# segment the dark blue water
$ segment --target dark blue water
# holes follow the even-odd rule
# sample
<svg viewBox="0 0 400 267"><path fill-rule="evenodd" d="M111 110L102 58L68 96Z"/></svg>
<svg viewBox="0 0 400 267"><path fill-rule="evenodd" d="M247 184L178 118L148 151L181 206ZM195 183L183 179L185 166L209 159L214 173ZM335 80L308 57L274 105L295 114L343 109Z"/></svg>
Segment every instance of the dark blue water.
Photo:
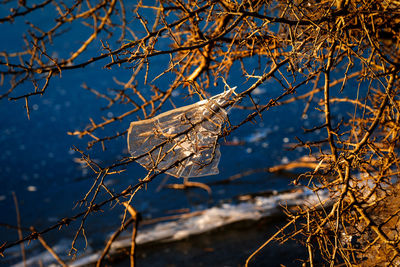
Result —
<svg viewBox="0 0 400 267"><path fill-rule="evenodd" d="M63 217L75 214L79 209L72 209L77 201L81 199L90 187L94 177L92 172L75 161L81 156L72 150L72 145L85 150L88 138L79 139L73 136L67 135L68 131L83 129L88 123L89 117L99 120L110 112L117 114L118 111L100 111L106 103L80 87L84 81L94 88L106 88L114 86L110 72L90 67L83 71L72 71L63 73L62 79L55 78L43 97L32 97L30 102L31 110L31 120L27 119L23 101L11 102L2 99L0 106L1 123L0 145L2 152L0 156L0 207L2 211L1 222L16 224L16 217L11 192L15 192L19 200L23 226L33 225L39 229L45 228ZM263 114L263 120L256 118L257 125L249 123L226 138L229 141L245 141L244 145L230 146L224 144L224 140L220 140L221 148L220 175L193 179L197 181L208 182L227 178L232 175L251 169L265 168L288 160L284 145L289 142L294 142L292 137L296 134L296 126L300 121L292 120L292 115L298 112L296 105L285 109L286 113L273 109ZM217 203L221 199L227 199L238 194L286 187L290 181L264 173L260 173L245 178L233 184L213 187L212 203L205 191L199 190L189 193L167 189L156 190L167 175L161 175L144 190L140 191L134 199L134 206L146 216L161 216L166 210L185 208L199 208ZM106 144L106 151L102 151L99 145L86 152L104 166L114 162L127 154L125 137ZM131 164L124 173L108 176L106 183L117 192L136 182L146 174L145 170L137 164ZM121 208L105 207L104 213L97 217L102 223L88 227L94 231L104 228L103 224L109 224L109 220L121 212ZM244 118L243 110L231 109L231 122L235 123ZM0 233L8 240L16 239L17 235L8 230ZM128 129L130 119L114 125L123 129ZM168 183L182 182L175 178L169 177ZM112 220L111 225L118 225L118 218ZM101 73L102 80L93 78ZM297 157L298 153L293 153L291 160ZM236 85L233 79L229 83Z"/></svg>
<svg viewBox="0 0 400 267"><path fill-rule="evenodd" d="M114 77L121 81L127 81L132 73L128 68L114 66L111 70L102 68L108 61L105 60L78 70L64 71L61 77L54 77L44 95L30 97L29 104L31 109L30 120L27 119L24 100L12 101L6 99L0 100L0 207L1 213L0 222L16 225L16 215L12 192L17 196L22 219L22 225L28 227L32 225L41 230L53 224L62 218L71 216L82 210L74 207L89 189L94 179L93 173L77 161L81 156L70 148L74 146L84 150L90 138L77 139L66 132L84 129L89 123L89 117L99 122L102 116L111 117L127 111L129 107L120 105L108 110L102 110L108 103L82 88L83 83L104 93L110 88L118 88L113 79ZM302 136L301 126L312 127L322 123L323 118L317 114L309 115L309 121L301 120L301 113L305 104L301 102L288 105L282 108L273 108L263 113L263 118L256 118L253 123L248 123L226 138L227 142L242 141L241 145L228 145L220 139L221 150L220 175L198 178L192 180L203 182L217 181L248 170L268 167L287 162L307 153L303 150L287 151L287 144L295 142L294 136ZM187 192L159 188L162 183L181 183L178 179L161 175L134 197L133 205L144 217L165 216L167 211L184 208L197 209L212 205L240 194L267 190L288 188L290 179L266 173L257 173L227 185L212 186L213 193L211 197L203 190L197 189ZM120 224L121 207L105 206L102 211L89 219L86 230L90 242L102 244L106 235ZM101 165L106 166L127 155L126 140L122 137L107 143L105 152L99 145L86 152ZM23 44L20 39L21 30L27 27L24 23L26 17L11 23L0 24L0 51L17 51ZM117 193L135 183L147 173L137 163L128 166L125 172L107 177L106 184ZM81 41L90 31L71 27L70 32L65 37L58 39L48 53L63 55L79 47ZM272 83L266 83L254 95L255 100L265 105L271 97L275 97L284 91ZM99 137L128 128L130 121L136 120L136 114L121 122L116 122L103 131L99 130ZM249 85L241 75L237 66L228 79L230 86L238 86L237 92L245 90ZM47 234L46 239L51 241L73 236L78 223L74 223L64 231ZM153 78L163 71L168 58L151 59L152 68L149 75ZM174 96L175 103L180 106L198 101L195 97L184 99L188 92L181 88L180 93ZM0 242L11 241L18 239L16 231L0 227ZM250 112L231 108L230 119L233 125L239 122ZM99 42L94 42L80 62L102 52ZM20 94L30 88L30 84L26 83L16 89L12 96ZM45 25L50 18L30 16L39 25ZM222 92L224 84L220 83L218 88L210 88L210 95ZM155 82L159 86L171 83L167 76ZM108 197L105 192L101 192L99 200ZM149 86L143 85L143 93L149 92ZM250 105L250 101L246 98L241 104ZM143 84L143 75L136 81ZM3 93L9 87L3 86L0 89ZM0 14L4 16L6 9L2 9ZM318 104L312 103L311 111ZM166 105L165 110L173 107Z"/></svg>

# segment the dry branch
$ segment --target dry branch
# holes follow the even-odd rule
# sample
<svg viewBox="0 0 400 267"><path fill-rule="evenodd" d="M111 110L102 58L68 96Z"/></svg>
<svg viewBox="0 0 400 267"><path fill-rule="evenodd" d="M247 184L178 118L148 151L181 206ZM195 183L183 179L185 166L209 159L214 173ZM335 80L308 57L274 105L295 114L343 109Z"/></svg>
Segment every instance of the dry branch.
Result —
<svg viewBox="0 0 400 267"><path fill-rule="evenodd" d="M35 14L55 6L58 13L49 30L43 30L31 22L27 23L28 30L24 38L26 46L16 52L0 52L1 98L17 101L24 98L28 118L33 111L29 109L29 99L38 95L45 97L54 76L73 69L84 68L95 63L101 63L106 68L129 68L132 74L125 82L115 78L117 89L108 90L83 86L96 96L108 101L106 108L118 107L121 113L110 118L88 118L88 127L68 133L80 137L90 137L88 149L100 144L104 147L118 138L126 136L127 131L116 130L110 135L103 134L103 130L122 124L126 129L129 121L152 118L170 105L175 108L174 95L204 99L210 96L210 88L238 73L239 67L246 80L239 87L238 96L224 104L222 108L230 106L241 108L242 119L233 123L227 121L223 133L217 138L224 138L247 123L255 121L271 108L283 109L284 105L297 101L304 101L304 114L292 114L299 119L317 111L325 119L321 124L310 120L311 127L304 132L315 137L303 141L299 138L294 148L305 147L317 161L300 161L272 168L262 166L258 171L276 171L300 167L312 168L309 172L302 173L295 183L304 182L314 191L329 190L334 203L330 208L299 207L297 211L288 210L289 224L279 230L263 247L273 239L283 242L291 238L297 238L305 243L309 265L316 265L319 257L331 266L343 264L349 266L359 264L375 250L382 249L387 256L383 262L400 265L400 245L399 230L395 226L399 219L399 206L386 210L382 207L398 193L400 125L400 71L400 3L393 1L324 0L320 1L230 1L224 0L202 1L157 1L149 7L139 0L133 7L121 0L104 0L94 4L89 1L77 1L70 5L54 0L47 0L39 4L29 6L22 1L6 16L0 19L0 23L10 23L28 14ZM126 166L149 154L126 157L107 166L93 162L88 152L77 149L81 153L83 161L98 175L80 203L87 209L54 225L13 242L4 243L0 248L0 254L10 247L32 240L79 219L80 223L74 242L84 231L86 219L105 205L129 199L129 209L135 206L135 193L164 172L153 168L134 185L114 194L104 183L107 179L124 171ZM67 25L87 25L93 33L79 41L81 45L63 58L52 57L52 41L67 34ZM266 83L281 90L279 94L272 95L272 88L258 103L251 95L258 88ZM97 39L101 39L104 52L88 59L84 55ZM134 264L134 241L137 224L136 212L124 225L135 222L132 238L131 263ZM211 185L190 182L174 188L200 187L212 193ZM123 230L117 230L106 246L98 263L100 265L114 239ZM166 63L155 75L153 67L158 60ZM254 173L250 171L224 180L228 182ZM110 195L108 199L100 202L97 197L103 191ZM194 123L191 128L172 136L172 140L196 128ZM165 145L167 141L151 148L150 153ZM111 35L121 29L118 40ZM22 93L17 89L24 86L30 89ZM248 102L250 106L239 106L239 101ZM350 111L342 109L342 105L351 105ZM361 237L363 242L350 241ZM174 162L180 164L184 159Z"/></svg>

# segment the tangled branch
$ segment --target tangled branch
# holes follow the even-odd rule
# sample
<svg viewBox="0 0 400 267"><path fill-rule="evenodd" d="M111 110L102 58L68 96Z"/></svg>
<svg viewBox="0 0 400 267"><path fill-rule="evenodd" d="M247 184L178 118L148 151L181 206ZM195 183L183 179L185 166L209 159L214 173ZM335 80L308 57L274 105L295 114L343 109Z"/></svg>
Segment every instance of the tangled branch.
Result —
<svg viewBox="0 0 400 267"><path fill-rule="evenodd" d="M305 147L316 160L311 171L303 173L293 180L295 184L304 184L317 193L322 190L329 190L333 202L332 206L298 207L298 211L288 210L289 224L278 231L262 248L272 240L284 241L296 237L303 241L308 251L306 262L312 266L321 259L330 265L379 264L383 263L400 264L400 255L398 184L400 115L399 111L400 25L400 4L395 1L324 0L320 1L234 1L224 0L202 1L156 1L148 7L141 1L127 9L123 0L104 0L93 4L89 1L77 1L70 6L55 0L48 0L28 7L23 1L6 16L0 19L0 23L11 23L21 17L55 6L58 13L50 30L41 29L32 22L27 23L24 48L17 52L4 51L0 53L1 97L14 101L25 100L27 113L29 118L29 99L38 95L46 96L46 90L51 90L51 79L67 71L101 63L106 68L130 68L131 76L125 81L115 80L118 88L107 91L84 85L93 94L108 101L107 109L118 106L122 112L110 118L90 119L87 127L68 133L79 138L88 137L88 149L101 144L103 149L118 138L126 137L127 131L114 131L114 135L104 134L103 130L126 125L128 121L152 118L165 109L175 108L174 95L207 99L213 87L221 87L219 83L240 72L243 80L237 97L220 107L232 106L244 112L240 120L234 123L228 122L219 138L225 138L248 122L253 121L272 108L282 108L286 104L296 101L304 101L305 109L298 119L313 112L319 112L324 119L322 123L311 121L312 129L304 129L311 139L304 141L299 138L295 147ZM137 220L136 213L130 210L136 192L166 170L151 169L137 184L115 194L105 183L110 175L117 175L124 171L125 167L148 154L124 158L107 166L102 166L91 159L87 152L77 149L97 177L81 202L87 209L44 230L31 232L28 236L1 246L0 253L13 246L34 239L80 218L81 222L74 241L83 233L87 217L109 202L116 202L125 207L125 214L130 211L133 217L121 224L127 225ZM52 44L55 39L67 35L69 25L84 24L92 32L82 40L80 47L56 57ZM279 94L257 102L251 97L255 90L268 82L272 86L281 89ZM102 55L86 56L89 47L96 45L96 39L102 39ZM155 75L153 68L157 60L165 63L161 72ZM99 202L96 197L101 190L111 195L107 200ZM378 261L372 264L368 255L377 251L381 254ZM176 138L193 130L195 125L170 138ZM166 144L162 143L153 147L150 153ZM296 225L295 232L290 231L288 225ZM22 86L31 88L26 92L19 90ZM108 251L108 244L98 264ZM119 201L128 197L128 202ZM169 168L181 163L182 159Z"/></svg>

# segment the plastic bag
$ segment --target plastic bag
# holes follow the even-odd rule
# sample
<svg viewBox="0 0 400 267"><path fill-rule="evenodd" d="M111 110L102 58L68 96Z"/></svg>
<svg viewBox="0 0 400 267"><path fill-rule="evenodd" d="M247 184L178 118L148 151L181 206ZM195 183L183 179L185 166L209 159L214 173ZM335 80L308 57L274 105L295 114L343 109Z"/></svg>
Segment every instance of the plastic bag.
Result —
<svg viewBox="0 0 400 267"><path fill-rule="evenodd" d="M221 156L218 143L218 139L221 132L223 124L228 120L227 113L221 106L229 100L235 88L229 90L208 99L186 106L168 111L150 119L132 122L128 131L128 149L133 158L144 155L136 161L148 170L157 171L166 170L165 172L176 177L196 177L210 175L214 175L219 173L218 166Z"/></svg>

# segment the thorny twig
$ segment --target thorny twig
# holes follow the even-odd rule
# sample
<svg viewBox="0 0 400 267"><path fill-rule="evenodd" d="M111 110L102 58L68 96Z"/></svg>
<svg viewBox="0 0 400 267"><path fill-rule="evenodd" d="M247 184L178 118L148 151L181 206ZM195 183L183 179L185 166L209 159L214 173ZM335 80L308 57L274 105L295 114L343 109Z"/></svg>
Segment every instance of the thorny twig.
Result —
<svg viewBox="0 0 400 267"><path fill-rule="evenodd" d="M320 258L332 266L341 263L347 265L367 263L378 266L381 262L364 262L364 256L380 248L382 262L399 264L399 206L392 200L399 188L395 186L399 168L398 147L400 140L399 88L400 4L394 1L279 1L160 1L149 7L138 1L133 13L124 1L105 0L93 5L79 1L70 6L51 0L27 7L23 2L7 16L0 19L0 23L8 23L47 7L52 3L58 12L54 25L47 31L39 28L32 22L28 23L29 33L25 38L26 48L18 52L1 52L0 62L3 88L0 97L14 100L25 99L28 118L33 111L28 106L29 98L46 94L53 76L72 69L82 68L101 61L108 68L129 67L132 71L131 77L124 82L116 82L122 88L108 91L86 87L97 96L107 100L107 108L119 105L123 111L118 115L100 120L92 119L86 128L68 133L80 137L90 136L89 149L99 143L105 148L106 144L126 135L126 131L115 131L113 135L104 135L102 129L120 124L127 127L127 120L146 119L154 116L170 104L175 107L173 95L184 90L191 96L197 93L202 97L206 96L209 88L221 77L236 75L236 66L240 66L246 84L240 86L239 95L223 107L238 106L240 101L251 103L249 107L239 106L246 112L240 121L227 125L220 137L226 137L246 123L251 122L271 108L277 108L295 101L305 101L304 118L316 110L321 112L325 121L319 124L311 121L311 128L304 131L315 136L303 142L299 137L297 147L308 148L316 162L301 166L311 166L312 171L303 173L294 183L305 181L313 191L329 190L334 201L331 207L299 207L297 212L287 210L291 225L296 226L294 231L288 231L289 227L280 229L272 238L283 241L290 238L303 236L309 265L316 265ZM45 229L1 246L0 253L13 246L30 240L82 218L75 240L84 229L86 218L105 204L127 197L132 203L135 192L164 172L151 171L135 185L113 195L103 182L111 175L118 175L129 164L146 155L124 158L107 166L96 163L84 152L78 149L87 165L98 175L81 204L91 197L86 210ZM65 34L66 25L82 23L91 27L92 33L82 41L82 45L64 58L52 58L51 44L55 38ZM101 44L106 53L85 59L84 55L95 39L109 37L117 26L122 30L119 40L130 33L132 40L114 47L108 41ZM266 83L282 89L280 93L256 103L250 94ZM167 62L164 69L153 76L153 59ZM96 202L100 190L108 191L110 198L101 202ZM31 91L21 93L16 89L32 82ZM349 115L339 111L344 105L351 105L353 113ZM358 236L359 243L346 241L345 237ZM161 46L161 40L169 40L168 46ZM156 10L156 16L147 15L149 10ZM110 245L106 245L102 258L106 254ZM154 151L165 144L153 147ZM190 129L179 134L185 135Z"/></svg>

